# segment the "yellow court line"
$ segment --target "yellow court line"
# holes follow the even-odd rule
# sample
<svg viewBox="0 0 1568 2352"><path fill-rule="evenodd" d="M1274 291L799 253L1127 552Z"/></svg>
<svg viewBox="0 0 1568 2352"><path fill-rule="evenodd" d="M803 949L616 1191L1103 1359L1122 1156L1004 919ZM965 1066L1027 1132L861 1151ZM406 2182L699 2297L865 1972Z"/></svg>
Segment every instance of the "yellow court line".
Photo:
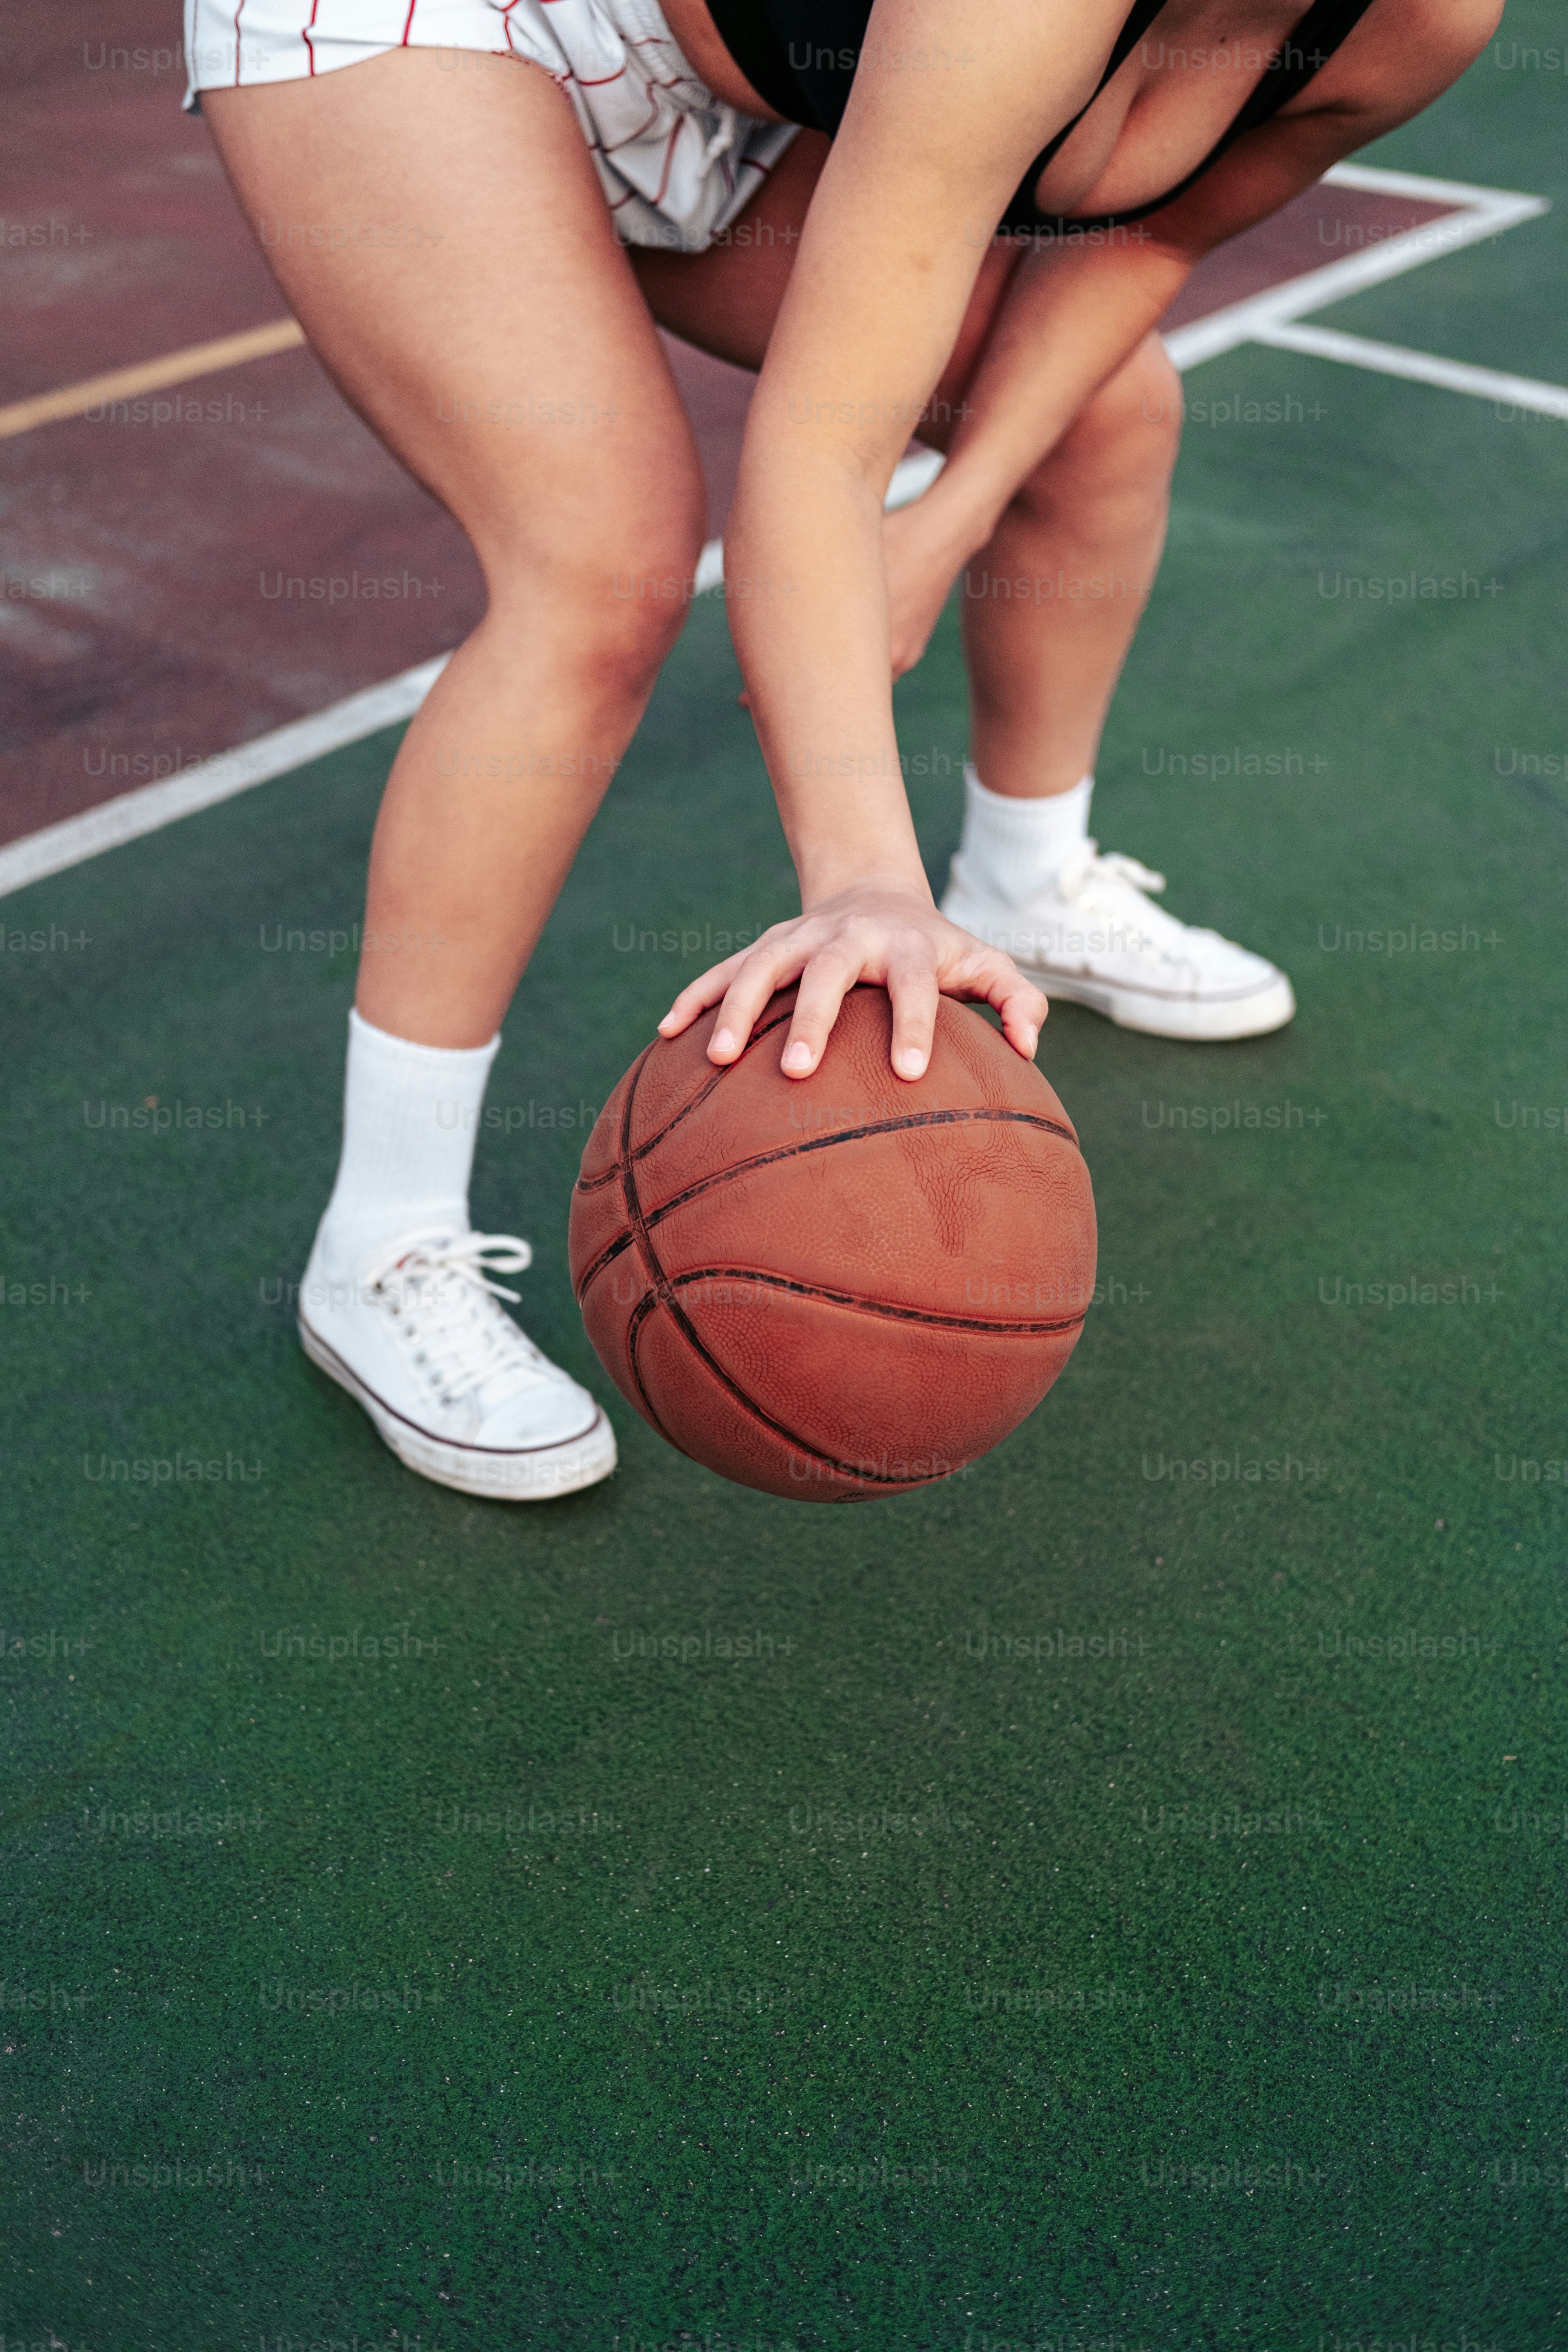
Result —
<svg viewBox="0 0 1568 2352"><path fill-rule="evenodd" d="M106 373L0 408L0 438L13 437L41 425L79 415L89 405L123 400L300 345L305 338L298 321L287 317L258 328L181 350L153 360Z"/></svg>

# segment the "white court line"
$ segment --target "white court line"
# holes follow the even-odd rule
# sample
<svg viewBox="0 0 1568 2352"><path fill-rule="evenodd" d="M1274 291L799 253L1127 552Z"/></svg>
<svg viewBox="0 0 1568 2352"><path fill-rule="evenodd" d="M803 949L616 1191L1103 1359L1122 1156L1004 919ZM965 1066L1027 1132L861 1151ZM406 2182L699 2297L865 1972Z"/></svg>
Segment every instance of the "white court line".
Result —
<svg viewBox="0 0 1568 2352"><path fill-rule="evenodd" d="M1308 313L1500 233L1550 209L1541 197L1344 163L1325 173L1321 184L1453 204L1462 208L1436 221L1404 231L1171 332L1164 340L1173 361L1183 371L1260 336L1258 330L1289 324Z"/></svg>
<svg viewBox="0 0 1568 2352"><path fill-rule="evenodd" d="M0 848L0 898L222 802L414 716L451 656L445 653L300 720L55 824ZM936 451L922 451L902 460L895 470L886 501L889 509L914 502L942 468L942 457ZM722 543L715 538L702 549L695 578L695 593L708 593L722 582Z"/></svg>
<svg viewBox="0 0 1568 2352"><path fill-rule="evenodd" d="M1474 395L1497 403L1568 420L1568 388L1479 367L1334 331L1298 324L1280 325L1255 331L1252 340L1261 344L1355 365L1361 368Z"/></svg>
<svg viewBox="0 0 1568 2352"><path fill-rule="evenodd" d="M226 753L195 763L166 779L136 789L0 848L0 897L236 795L414 715L451 655L443 654L313 714L256 739Z"/></svg>
<svg viewBox="0 0 1568 2352"><path fill-rule="evenodd" d="M1298 327L1302 315L1495 235L1550 209L1545 199L1514 192L1347 163L1325 173L1326 184L1455 205L1458 209L1436 222L1404 231L1181 329L1164 338L1171 358L1183 372L1247 341L1296 350L1552 415L1568 416L1568 391L1330 331ZM449 657L446 654L168 779L148 784L0 848L0 898L217 803L414 715ZM922 451L900 462L887 495L889 510L913 502L933 480L944 462L939 452ZM703 547L694 583L698 594L715 589L722 580L722 543L716 539Z"/></svg>

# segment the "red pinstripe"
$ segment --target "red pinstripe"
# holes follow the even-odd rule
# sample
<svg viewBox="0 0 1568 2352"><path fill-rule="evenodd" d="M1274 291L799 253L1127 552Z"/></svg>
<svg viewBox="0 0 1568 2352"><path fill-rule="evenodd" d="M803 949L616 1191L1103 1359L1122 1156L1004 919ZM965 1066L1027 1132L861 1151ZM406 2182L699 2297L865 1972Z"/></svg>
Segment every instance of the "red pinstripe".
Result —
<svg viewBox="0 0 1568 2352"><path fill-rule="evenodd" d="M656 208L662 202L673 161L675 147L684 125L684 117L674 127L667 142L664 164L658 190L652 201Z"/></svg>
<svg viewBox="0 0 1568 2352"><path fill-rule="evenodd" d="M614 142L612 146L605 148L603 152L608 154L617 152L621 147L634 145L642 139L658 120L659 110L656 101L650 107L647 117L635 131Z"/></svg>
<svg viewBox="0 0 1568 2352"><path fill-rule="evenodd" d="M616 142L616 148L634 145L644 138L658 118L659 106L651 97L655 90L671 90L681 85L682 76L651 79L647 86L651 102L647 119L626 139ZM684 114L676 121L666 142L658 186L651 201L656 208L663 203L673 170L676 149L687 121ZM300 38L307 53L309 77L315 78L318 72L314 37L319 21L321 0L310 0L309 16L300 28ZM724 157L721 170L728 188L733 193L736 171L749 166L762 180L770 176L771 168L750 157ZM574 80L584 91L611 86L627 77L625 64L614 74L586 81L568 71L552 77L563 87ZM235 85L241 86L243 60L243 15L247 0L234 0L233 18L236 50ZM409 47L418 0L409 0L399 45ZM521 0L504 0L500 9L510 48L513 36L510 17ZM656 36L628 41L627 47L663 47ZM631 190L610 202L611 211L620 210L636 192ZM604 147L597 136L591 141L591 152L609 156L616 151ZM535 0L540 6L563 5L563 0Z"/></svg>

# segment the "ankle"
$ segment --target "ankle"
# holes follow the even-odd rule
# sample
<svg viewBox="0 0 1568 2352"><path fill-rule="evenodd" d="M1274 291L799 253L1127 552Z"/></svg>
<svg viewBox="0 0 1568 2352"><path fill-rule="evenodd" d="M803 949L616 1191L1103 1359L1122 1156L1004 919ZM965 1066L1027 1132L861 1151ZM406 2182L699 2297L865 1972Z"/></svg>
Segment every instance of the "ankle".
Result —
<svg viewBox="0 0 1568 2352"><path fill-rule="evenodd" d="M987 788L971 763L965 770L966 803L960 856L967 880L984 898L1019 905L1048 889L1059 871L1087 839L1093 777L1085 775L1069 792L1032 797L999 794Z"/></svg>
<svg viewBox="0 0 1568 2352"><path fill-rule="evenodd" d="M380 1030L356 1012L351 1013L344 1100L343 1144L336 1181L317 1234L316 1251L342 1275L370 1249L405 1232L439 1227L455 1234L468 1230L468 1191L484 1093L500 1035L478 1048L452 1049L423 1045Z"/></svg>

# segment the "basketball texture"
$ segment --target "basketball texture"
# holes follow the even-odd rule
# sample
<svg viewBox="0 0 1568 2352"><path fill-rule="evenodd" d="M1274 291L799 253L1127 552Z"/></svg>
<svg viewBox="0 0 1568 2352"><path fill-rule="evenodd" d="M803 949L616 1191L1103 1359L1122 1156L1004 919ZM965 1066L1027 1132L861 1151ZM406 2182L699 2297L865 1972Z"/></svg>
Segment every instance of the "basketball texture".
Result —
<svg viewBox="0 0 1568 2352"><path fill-rule="evenodd" d="M860 985L847 996L819 1069L809 1081L786 1080L777 1066L795 991L773 998L739 1063L718 1069L705 1058L716 1010L676 1039L653 1043L620 1082L589 1137L572 1204L569 1255L590 1341L622 1394L670 1444L731 1480L781 1496L829 1503L900 1493L963 1472L1019 1423L1045 1396L1074 1347L1094 1289L1097 1234L1089 1178L1072 1127L1047 1082L973 1011L942 997L930 1067L921 1082L900 1082L889 1070L890 1004L883 989Z"/></svg>

